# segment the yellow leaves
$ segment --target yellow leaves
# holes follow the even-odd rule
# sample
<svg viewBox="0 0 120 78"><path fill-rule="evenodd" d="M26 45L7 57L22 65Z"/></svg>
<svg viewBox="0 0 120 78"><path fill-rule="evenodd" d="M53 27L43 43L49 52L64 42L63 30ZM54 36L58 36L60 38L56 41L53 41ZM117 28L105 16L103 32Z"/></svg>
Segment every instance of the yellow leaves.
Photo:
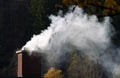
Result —
<svg viewBox="0 0 120 78"><path fill-rule="evenodd" d="M89 4L97 4L95 3L99 4L101 3L95 0L62 0L63 3L68 6L71 5L77 5L83 7L81 6L85 6Z"/></svg>
<svg viewBox="0 0 120 78"><path fill-rule="evenodd" d="M71 5L75 4L74 3L74 0L62 0L63 3L68 6Z"/></svg>
<svg viewBox="0 0 120 78"><path fill-rule="evenodd" d="M117 7L118 12L120 12L120 6Z"/></svg>
<svg viewBox="0 0 120 78"><path fill-rule="evenodd" d="M58 69L56 69L52 67L48 70L48 71L44 76L44 78L63 78L62 71Z"/></svg>
<svg viewBox="0 0 120 78"><path fill-rule="evenodd" d="M105 0L104 6L107 7L106 9L104 9L103 14L114 14L117 11L117 7L118 7L117 2L115 0ZM108 8L108 9L107 9Z"/></svg>
<svg viewBox="0 0 120 78"><path fill-rule="evenodd" d="M109 14L107 15L111 14L113 15L114 14L115 14L119 12L120 14L120 5L117 4L116 0L105 0L101 1L95 0L62 0L64 4L68 6L73 5L78 5L80 7L89 7L89 5L97 8L101 10L101 14L105 15Z"/></svg>

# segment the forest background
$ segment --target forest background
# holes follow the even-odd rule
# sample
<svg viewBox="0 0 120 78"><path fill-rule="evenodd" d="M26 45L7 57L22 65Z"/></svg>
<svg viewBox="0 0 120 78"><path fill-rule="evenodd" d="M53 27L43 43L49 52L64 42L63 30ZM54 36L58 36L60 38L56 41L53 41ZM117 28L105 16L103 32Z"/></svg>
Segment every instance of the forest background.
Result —
<svg viewBox="0 0 120 78"><path fill-rule="evenodd" d="M17 76L17 57L15 51L20 49L32 36L34 34L39 34L40 32L48 27L50 23L50 20L48 19L49 15L53 14L56 15L59 10L62 10L64 14L65 13L66 13L70 5L76 5L83 8L85 12L89 14L90 15L98 15L96 16L100 19L98 20L102 20L102 18L106 16L110 16L112 19L112 23L116 31L116 33L112 39L113 43L117 46L120 46L120 1L118 0L51 0L53 1L49 0L0 0L0 76L6 77L7 76ZM74 59L71 62L80 58L76 58L77 55L75 54L72 55L74 56L70 57ZM73 70L71 68L67 68L71 71ZM72 67L74 67L73 65Z"/></svg>

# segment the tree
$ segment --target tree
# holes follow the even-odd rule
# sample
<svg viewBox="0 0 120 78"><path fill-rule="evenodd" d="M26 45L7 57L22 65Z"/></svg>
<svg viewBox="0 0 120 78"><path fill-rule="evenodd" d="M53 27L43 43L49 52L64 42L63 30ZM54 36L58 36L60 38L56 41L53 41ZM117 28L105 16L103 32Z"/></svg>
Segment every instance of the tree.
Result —
<svg viewBox="0 0 120 78"><path fill-rule="evenodd" d="M94 10L89 11L92 13L90 14L94 14L94 11L96 11L96 15L100 14L98 13L100 12L95 10L99 10L102 11L100 16L110 15L108 16L113 15L115 15L119 13L120 13L120 5L115 1L117 0L63 0L61 1L65 4L64 5L68 6L75 5L79 5L77 6L82 7L86 10L92 9L90 8L92 7L97 8L93 11Z"/></svg>
<svg viewBox="0 0 120 78"><path fill-rule="evenodd" d="M41 31L42 30L46 29L49 25L50 23L50 21L48 17L49 17L49 15L58 13L57 12L57 8L55 8L55 5L61 1L59 0L51 0L53 1L49 0L30 0L30 10L33 16L34 22L33 26L33 30L34 34L39 34Z"/></svg>
<svg viewBox="0 0 120 78"><path fill-rule="evenodd" d="M14 65L14 64L11 65L11 58L13 61L14 60L17 58L12 59L12 58L15 53L16 49L17 48L21 48L26 42L27 41L29 40L33 33L32 32L32 22L31 13L30 15L28 8L26 8L30 6L28 6L29 0L0 0L0 72L3 72L0 76L4 76L4 77L8 76L9 73L9 76L15 76L16 71L13 70L16 68L11 68L16 66L11 66ZM9 66L10 64L10 68Z"/></svg>
<svg viewBox="0 0 120 78"><path fill-rule="evenodd" d="M115 14L118 10L119 12L119 7L116 1L114 0L105 0L104 5L106 7L108 7L104 9L103 13L106 14ZM117 8L116 9L116 7L117 7ZM108 8L109 8L109 9L108 10Z"/></svg>
<svg viewBox="0 0 120 78"><path fill-rule="evenodd" d="M30 0L30 10L34 18L33 29L34 34L36 34L40 33L40 31L46 28L48 19L47 18L47 10L46 12L47 8L46 6L47 4L47 0Z"/></svg>
<svg viewBox="0 0 120 78"><path fill-rule="evenodd" d="M62 0L63 4L63 6L67 6L68 7L72 5L76 5L83 8L86 13L90 15L94 15L93 14L97 16L99 20L102 20L103 17L108 16L112 18L112 22L111 22L113 25L116 31L116 35L115 33L113 37L112 36L112 41L115 45L120 46L120 39L119 41L120 35L120 24L119 26L120 18L119 20L120 16L120 1L118 0Z"/></svg>
<svg viewBox="0 0 120 78"><path fill-rule="evenodd" d="M52 67L48 70L48 71L44 76L44 78L63 78L62 71L58 69L56 69Z"/></svg>
<svg viewBox="0 0 120 78"><path fill-rule="evenodd" d="M73 53L72 58L71 56L70 62L67 69L67 74L68 78L102 78L102 74L103 72L100 65L99 64L95 64L93 61L89 60L90 59L86 56L80 54L76 52L77 53Z"/></svg>

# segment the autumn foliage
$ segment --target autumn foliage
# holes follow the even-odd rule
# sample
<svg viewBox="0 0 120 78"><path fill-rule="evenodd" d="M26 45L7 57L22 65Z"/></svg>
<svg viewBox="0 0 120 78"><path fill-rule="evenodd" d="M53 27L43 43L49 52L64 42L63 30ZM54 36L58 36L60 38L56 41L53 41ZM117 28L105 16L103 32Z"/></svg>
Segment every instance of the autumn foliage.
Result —
<svg viewBox="0 0 120 78"><path fill-rule="evenodd" d="M112 15L120 13L120 5L118 4L116 0L62 0L63 4L69 7L69 6L74 5L78 5L80 7L85 7L83 8L92 7L93 9L97 8L96 10L100 9L102 11L101 14L104 15ZM93 7L94 7L95 8L93 8ZM98 14L98 13L97 12L97 14Z"/></svg>
<svg viewBox="0 0 120 78"><path fill-rule="evenodd" d="M44 76L44 78L63 78L62 71L58 69L56 69L52 67L48 70L48 71Z"/></svg>

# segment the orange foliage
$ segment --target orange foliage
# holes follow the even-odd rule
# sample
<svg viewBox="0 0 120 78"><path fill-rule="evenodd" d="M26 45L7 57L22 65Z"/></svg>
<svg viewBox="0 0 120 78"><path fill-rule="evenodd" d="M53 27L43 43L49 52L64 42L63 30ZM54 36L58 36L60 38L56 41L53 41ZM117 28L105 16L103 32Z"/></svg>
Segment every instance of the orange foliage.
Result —
<svg viewBox="0 0 120 78"><path fill-rule="evenodd" d="M64 4L68 6L73 5L78 5L80 7L88 6L91 5L95 7L100 7L101 8L102 6L102 11L103 15L108 14L115 14L119 12L120 14L120 5L117 4L116 0L106 0L102 1L96 0L62 0Z"/></svg>
<svg viewBox="0 0 120 78"><path fill-rule="evenodd" d="M68 6L72 5L76 5L81 6L79 7L85 6L89 4L101 5L99 4L102 4L98 1L94 0L62 0L64 4Z"/></svg>
<svg viewBox="0 0 120 78"><path fill-rule="evenodd" d="M63 78L62 71L58 69L56 69L52 67L48 70L48 71L44 76L44 78Z"/></svg>
<svg viewBox="0 0 120 78"><path fill-rule="evenodd" d="M117 2L114 0L105 0L105 4L104 2L105 5L104 6L108 8L111 8L109 9L104 9L103 14L108 14L109 13L114 14L117 10L117 6L118 8Z"/></svg>

